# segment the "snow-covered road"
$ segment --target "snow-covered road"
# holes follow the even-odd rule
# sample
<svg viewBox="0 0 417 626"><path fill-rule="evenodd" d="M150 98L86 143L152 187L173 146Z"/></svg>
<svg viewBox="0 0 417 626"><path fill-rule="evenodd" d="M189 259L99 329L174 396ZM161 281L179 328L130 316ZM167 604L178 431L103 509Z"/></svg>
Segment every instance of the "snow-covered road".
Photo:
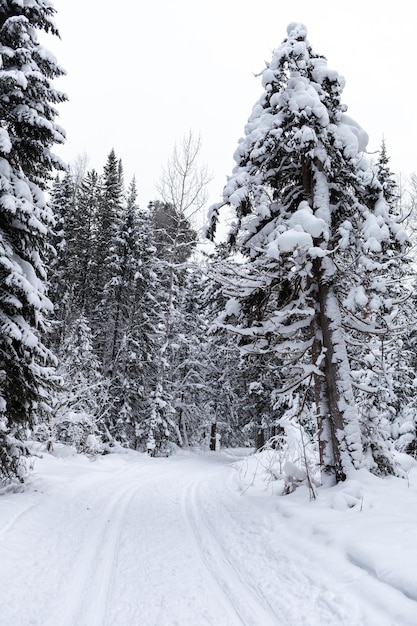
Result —
<svg viewBox="0 0 417 626"><path fill-rule="evenodd" d="M291 521L277 509L276 499L264 494L242 492L241 474L231 453L181 453L168 458L152 458L134 452L105 456L92 461L80 456L58 459L48 455L38 461L25 493L5 493L0 499L0 626L206 626L338 626L411 626L417 623L417 603L406 597L392 598L397 591L382 585L376 588L362 585L367 573L321 542L316 546L291 527ZM378 601L378 588L384 598Z"/></svg>

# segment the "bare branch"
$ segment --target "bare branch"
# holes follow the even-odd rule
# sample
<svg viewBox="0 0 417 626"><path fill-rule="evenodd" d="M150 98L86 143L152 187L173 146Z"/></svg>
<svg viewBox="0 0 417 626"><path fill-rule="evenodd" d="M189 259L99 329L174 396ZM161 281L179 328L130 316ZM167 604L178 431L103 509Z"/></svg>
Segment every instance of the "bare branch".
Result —
<svg viewBox="0 0 417 626"><path fill-rule="evenodd" d="M163 201L172 205L178 215L183 215L188 219L196 215L206 204L208 197L207 187L213 177L209 171L206 164L199 164L198 160L201 150L201 140L200 136L195 137L191 130L182 139L180 143L175 145L172 155L162 173L157 189L161 196Z"/></svg>

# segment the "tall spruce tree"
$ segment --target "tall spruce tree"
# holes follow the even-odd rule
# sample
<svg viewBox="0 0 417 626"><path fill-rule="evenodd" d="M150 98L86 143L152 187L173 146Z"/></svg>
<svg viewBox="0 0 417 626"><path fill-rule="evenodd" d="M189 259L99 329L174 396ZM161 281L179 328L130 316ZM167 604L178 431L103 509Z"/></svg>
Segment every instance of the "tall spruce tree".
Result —
<svg viewBox="0 0 417 626"><path fill-rule="evenodd" d="M284 393L312 383L314 391L323 480L328 484L344 479L351 470L362 466L364 459L359 410L355 400L347 339L351 333L382 334L391 323L390 286L384 278L393 257L397 255L405 238L404 232L392 217L380 183L363 157L368 137L357 124L347 116L341 97L344 81L337 72L329 69L325 59L313 51L306 38L306 28L301 24L290 24L286 38L262 73L264 93L254 108L235 155L236 166L223 192L224 202L236 211L236 223L230 234L230 242L243 256L244 262L227 288L231 300L226 306L226 320L235 333L240 334L246 351L257 352L274 351L278 368L286 375L287 385L280 383L275 393ZM220 208L218 204L211 209L209 233L213 237Z"/></svg>
<svg viewBox="0 0 417 626"><path fill-rule="evenodd" d="M120 441L136 448L138 427L142 417L144 389L150 382L145 382L149 375L149 363L154 355L157 342L148 337L148 331L154 336L152 321L149 327L148 321L158 319L158 308L155 304L155 295L149 294L149 290L159 291L153 279L155 247L149 244L152 234L151 222L147 213L141 212L137 204L136 183L134 179L129 186L126 201L121 214L120 227L114 247L112 279L106 290L110 314L107 327L109 333L106 372L109 379L109 408L107 422L108 431Z"/></svg>
<svg viewBox="0 0 417 626"><path fill-rule="evenodd" d="M153 204L146 208L135 211L134 236L135 255L138 255L134 272L131 298L124 335L123 363L120 367L126 382L121 400L122 404L120 411L125 419L125 427L128 434L132 431L134 447L144 449L148 440L161 440L165 435L167 424L164 419L159 420L155 405L155 397L160 368L160 353L163 340L165 312L160 298L166 293L160 277L159 260L156 253Z"/></svg>
<svg viewBox="0 0 417 626"><path fill-rule="evenodd" d="M51 195L51 205L55 218L55 223L51 239L53 246L49 263L49 293L54 306L54 318L53 331L49 337L54 350L58 349L61 341L65 334L65 323L70 320L74 305L74 278L79 273L73 269L77 258L78 246L74 244L75 223L77 218L77 206L75 194L75 187L71 173L67 172L61 180L58 176L53 185Z"/></svg>
<svg viewBox="0 0 417 626"><path fill-rule="evenodd" d="M98 355L106 372L111 372L112 366L114 333L108 332L114 321L113 310L114 302L118 288L118 279L120 271L119 240L124 202L123 184L121 164L112 148L105 165L102 180L102 196L96 219L95 265L96 273L95 279L96 309L94 316L94 327L98 340Z"/></svg>
<svg viewBox="0 0 417 626"><path fill-rule="evenodd" d="M111 332L109 352L113 372L120 346L120 340L125 331L126 323L130 316L129 310L133 297L139 257L138 238L138 212L136 183L134 179L129 188L126 202L121 212L119 231L114 241L113 261L113 269L111 283L108 287L111 303L111 314L112 322L109 328Z"/></svg>
<svg viewBox="0 0 417 626"><path fill-rule="evenodd" d="M69 279L76 282L77 286L75 294L80 310L91 316L96 304L98 294L96 281L99 270L98 256L96 252L98 236L97 223L101 205L103 192L102 185L102 178L94 169L85 174L81 181L76 195L77 215L75 226L74 240L77 244L77 251L73 250L78 259L79 271Z"/></svg>
<svg viewBox="0 0 417 626"><path fill-rule="evenodd" d="M375 167L376 174L382 186L385 197L390 204L390 205L394 206L399 199L399 192L397 183L394 175L389 166L389 158L387 152L385 139L383 139Z"/></svg>
<svg viewBox="0 0 417 626"><path fill-rule="evenodd" d="M55 12L51 4L35 0L25 3L14 0L4 0L0 7L0 208L0 477L23 475L26 450L24 443L27 427L34 422L37 412L48 399L48 382L51 375L51 355L42 343L41 334L44 329L46 312L52 307L46 296L45 254L48 232L52 223L52 215L43 194L54 168L63 168L62 164L51 152L52 145L64 142L64 132L55 122L57 112L54 105L65 100L65 96L53 88L52 80L64 73L53 57L37 40L38 31L59 35L52 19Z"/></svg>

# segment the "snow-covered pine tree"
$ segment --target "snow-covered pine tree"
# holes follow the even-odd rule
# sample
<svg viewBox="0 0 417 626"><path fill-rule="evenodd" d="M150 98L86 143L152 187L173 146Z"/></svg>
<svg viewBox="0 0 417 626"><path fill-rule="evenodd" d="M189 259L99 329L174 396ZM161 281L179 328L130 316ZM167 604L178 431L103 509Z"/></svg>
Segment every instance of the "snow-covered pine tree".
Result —
<svg viewBox="0 0 417 626"><path fill-rule="evenodd" d="M413 272L409 256L392 250L386 254L383 273L384 284L386 292L385 297L389 294L391 301L389 307L384 307L383 314L378 321L381 332L368 334L365 342L363 330L350 331L348 346L352 379L354 382L354 393L360 415L363 445L368 467L374 472L380 474L397 472L394 451L393 433L396 439L403 426L398 426L402 421L403 409L408 415L405 421L409 422L409 412L406 408L413 393L413 385L412 358L407 339L410 329L415 327L415 315L411 300L411 285ZM383 195L390 207L391 213L400 223L404 218L402 212L399 191L394 175L390 168L385 142L383 140L379 156L373 169L382 187Z"/></svg>
<svg viewBox="0 0 417 626"><path fill-rule="evenodd" d="M114 375L120 344L120 339L123 334L124 320L129 318L129 307L133 297L136 271L139 258L137 240L136 217L138 210L136 203L136 184L134 180L129 189L127 201L123 203L118 212L119 216L116 222L117 231L114 237L107 262L109 274L109 281L105 286L103 304L106 303L108 312L106 331L108 338L107 356L108 362L107 368Z"/></svg>
<svg viewBox="0 0 417 626"><path fill-rule="evenodd" d="M102 200L101 178L94 170L87 172L83 178L77 179L77 174L70 169L63 178L57 178L52 188L51 204L55 217L55 224L52 241L55 251L50 261L49 291L51 300L54 304L54 317L53 331L49 336L52 349L59 352L62 342L67 336L67 327L82 315L89 317L95 312L97 305L97 275L98 271L95 251L97 236L96 222Z"/></svg>
<svg viewBox="0 0 417 626"><path fill-rule="evenodd" d="M50 204L55 217L55 223L51 239L53 246L49 263L49 296L54 305L54 322L52 331L49 337L53 349L57 349L62 339L65 335L65 322L69 320L73 309L74 277L78 275L73 266L77 256L78 247L71 245L71 239L74 235L77 207L75 193L75 186L69 170L62 178L57 177L52 187Z"/></svg>
<svg viewBox="0 0 417 626"><path fill-rule="evenodd" d="M397 183L389 165L389 158L387 152L385 139L383 139L377 160L375 166L375 171L379 181L381 183L385 198L391 206L395 206L395 205L399 199L399 192Z"/></svg>
<svg viewBox="0 0 417 626"><path fill-rule="evenodd" d="M73 239L78 242L76 254L78 259L79 271L69 279L76 282L75 298L80 310L85 312L88 316L92 315L97 303L97 291L96 280L99 273L98 258L96 252L98 233L97 222L102 202L103 191L102 186L102 178L94 169L87 172L80 182L76 197L77 217Z"/></svg>
<svg viewBox="0 0 417 626"><path fill-rule="evenodd" d="M176 404L173 372L179 370L175 359L182 351L184 335L179 331L181 294L186 274L186 263L195 245L196 237L189 220L192 215L199 210L204 202L207 182L207 173L205 168L199 168L197 162L201 144L190 132L183 140L180 147L175 146L173 154L166 168L163 172L158 189L163 201L152 202L149 207L153 217L154 227L154 240L156 247L158 262L157 274L163 290L157 296L161 316L159 349L157 359L157 375L151 401L151 419L149 424L148 447L152 453L156 446L165 444L173 435L175 431L179 441L183 438L176 422Z"/></svg>
<svg viewBox="0 0 417 626"><path fill-rule="evenodd" d="M52 214L43 194L54 168L63 169L62 162L50 152L53 145L64 141L64 131L54 122L57 114L55 105L65 100L65 96L53 88L52 80L64 73L54 58L38 41L38 31L59 35L53 20L55 11L51 3L38 0L27 2L4 0L0 6L0 205L1 209L0 242L0 477L23 476L24 465L26 429L35 420L37 411L47 402L52 358L40 339L45 323L45 316L52 306L46 296L45 256L48 233L52 223Z"/></svg>
<svg viewBox="0 0 417 626"><path fill-rule="evenodd" d="M155 370L152 374L153 361L156 357L158 344L156 328L159 321L159 307L156 302L156 294L160 291L154 269L156 248L152 243L152 223L149 213L140 211L137 202L137 192L135 178L128 189L125 205L122 210L120 221L120 229L114 243L114 254L113 275L110 283L106 289L109 313L107 329L109 334L106 372L109 378L109 408L107 420L108 431L121 442L136 448L138 442L137 435L141 427L144 410L144 390L155 378Z"/></svg>
<svg viewBox="0 0 417 626"><path fill-rule="evenodd" d="M417 459L417 397L416 393L417 385L417 324L416 313L417 307L416 284L412 284L412 296L407 301L402 321L406 332L399 339L396 352L391 367L393 373L392 382L395 399L394 414L392 418L391 429L396 449L409 454Z"/></svg>
<svg viewBox="0 0 417 626"><path fill-rule="evenodd" d="M223 192L224 202L235 210L237 219L229 240L243 256L244 260L233 284L227 286L231 301L225 306L230 328L245 337L245 349L253 352L273 350L288 384L280 389L283 393L313 382L318 425L320 456L323 479L327 484L344 479L351 469L360 467L364 461L358 408L355 401L346 340L350 329L366 333L384 333L392 321L389 317L390 299L384 277L392 257L396 255L406 236L392 218L380 184L364 157L367 137L363 130L347 116L341 97L345 81L309 46L305 25L295 23L289 25L286 38L262 73L264 93L254 108L235 155L236 165ZM221 205L215 205L211 210L208 234L213 236Z"/></svg>
<svg viewBox="0 0 417 626"><path fill-rule="evenodd" d="M102 179L102 185L103 191L99 208L96 218L96 236L94 257L96 273L95 282L96 310L93 315L95 332L97 337L97 352L106 373L111 372L112 366L114 333L108 331L113 327L113 308L120 270L119 245L123 207L125 203L123 188L122 170L120 161L116 156L113 148L108 156L104 169Z"/></svg>
<svg viewBox="0 0 417 626"><path fill-rule="evenodd" d="M113 279L113 301L112 314L113 322L112 327L111 358L114 365L120 345L120 337L124 334L130 319L130 308L134 298L136 281L140 255L138 225L138 214L136 182L134 178L129 187L126 202L121 214L120 229L116 242L117 270Z"/></svg>
<svg viewBox="0 0 417 626"><path fill-rule="evenodd" d="M176 312L173 322L171 345L169 349L169 370L167 374L167 382L175 411L175 428L179 445L184 446L191 444L202 444L204 437L204 432L208 430L207 426L210 422L212 391L210 376L211 372L211 339L208 335L208 319L203 298L204 285L205 279L200 265L196 264L187 268L177 292L175 306Z"/></svg>
<svg viewBox="0 0 417 626"><path fill-rule="evenodd" d="M385 440L379 441L383 446L392 445L400 451L415 455L417 448L417 401L415 390L417 385L416 372L416 340L417 320L415 291L416 277L415 265L411 256L407 259L398 258L392 262L387 278L395 285L408 285L408 290L406 299L399 311L397 325L402 331L388 338L388 345L384 338L372 337L371 344L372 348L371 353L374 384L378 389L376 396L379 403L379 418L385 426ZM415 197L413 203L413 176L409 188L405 190L400 184L401 178L395 176L390 167L385 139L383 140L378 158L375 164L375 172L382 185L385 197L393 208L395 213L405 224L413 249L415 242ZM363 406L367 401L366 394L358 390L363 396L358 400ZM368 445L376 445L368 435ZM362 366L369 362L369 358L362 362ZM370 375L368 365L368 380Z"/></svg>
<svg viewBox="0 0 417 626"><path fill-rule="evenodd" d="M133 447L144 450L148 441L164 437L168 425L164 419L159 420L155 408L155 397L160 369L160 354L164 332L164 311L160 301L165 291L160 279L159 260L156 254L153 208L151 205L144 209L139 209L135 214L134 240L138 256L135 268L133 296L129 306L129 316L124 336L126 344L123 350L123 369L126 382L123 394L123 404L120 411L125 417L127 434L133 430Z"/></svg>

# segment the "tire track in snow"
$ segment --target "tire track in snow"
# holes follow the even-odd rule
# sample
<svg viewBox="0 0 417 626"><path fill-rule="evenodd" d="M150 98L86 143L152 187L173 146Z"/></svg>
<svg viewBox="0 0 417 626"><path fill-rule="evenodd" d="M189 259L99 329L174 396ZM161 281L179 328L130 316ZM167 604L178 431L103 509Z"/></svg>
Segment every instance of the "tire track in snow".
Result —
<svg viewBox="0 0 417 626"><path fill-rule="evenodd" d="M203 516L199 513L198 496L199 487L202 481L197 481L190 484L184 492L183 501L183 511L203 564L217 588L219 593L223 596L233 612L239 623L245 626L276 626L279 620L264 598L260 596L259 592L244 581L240 573L221 548L215 535Z"/></svg>

